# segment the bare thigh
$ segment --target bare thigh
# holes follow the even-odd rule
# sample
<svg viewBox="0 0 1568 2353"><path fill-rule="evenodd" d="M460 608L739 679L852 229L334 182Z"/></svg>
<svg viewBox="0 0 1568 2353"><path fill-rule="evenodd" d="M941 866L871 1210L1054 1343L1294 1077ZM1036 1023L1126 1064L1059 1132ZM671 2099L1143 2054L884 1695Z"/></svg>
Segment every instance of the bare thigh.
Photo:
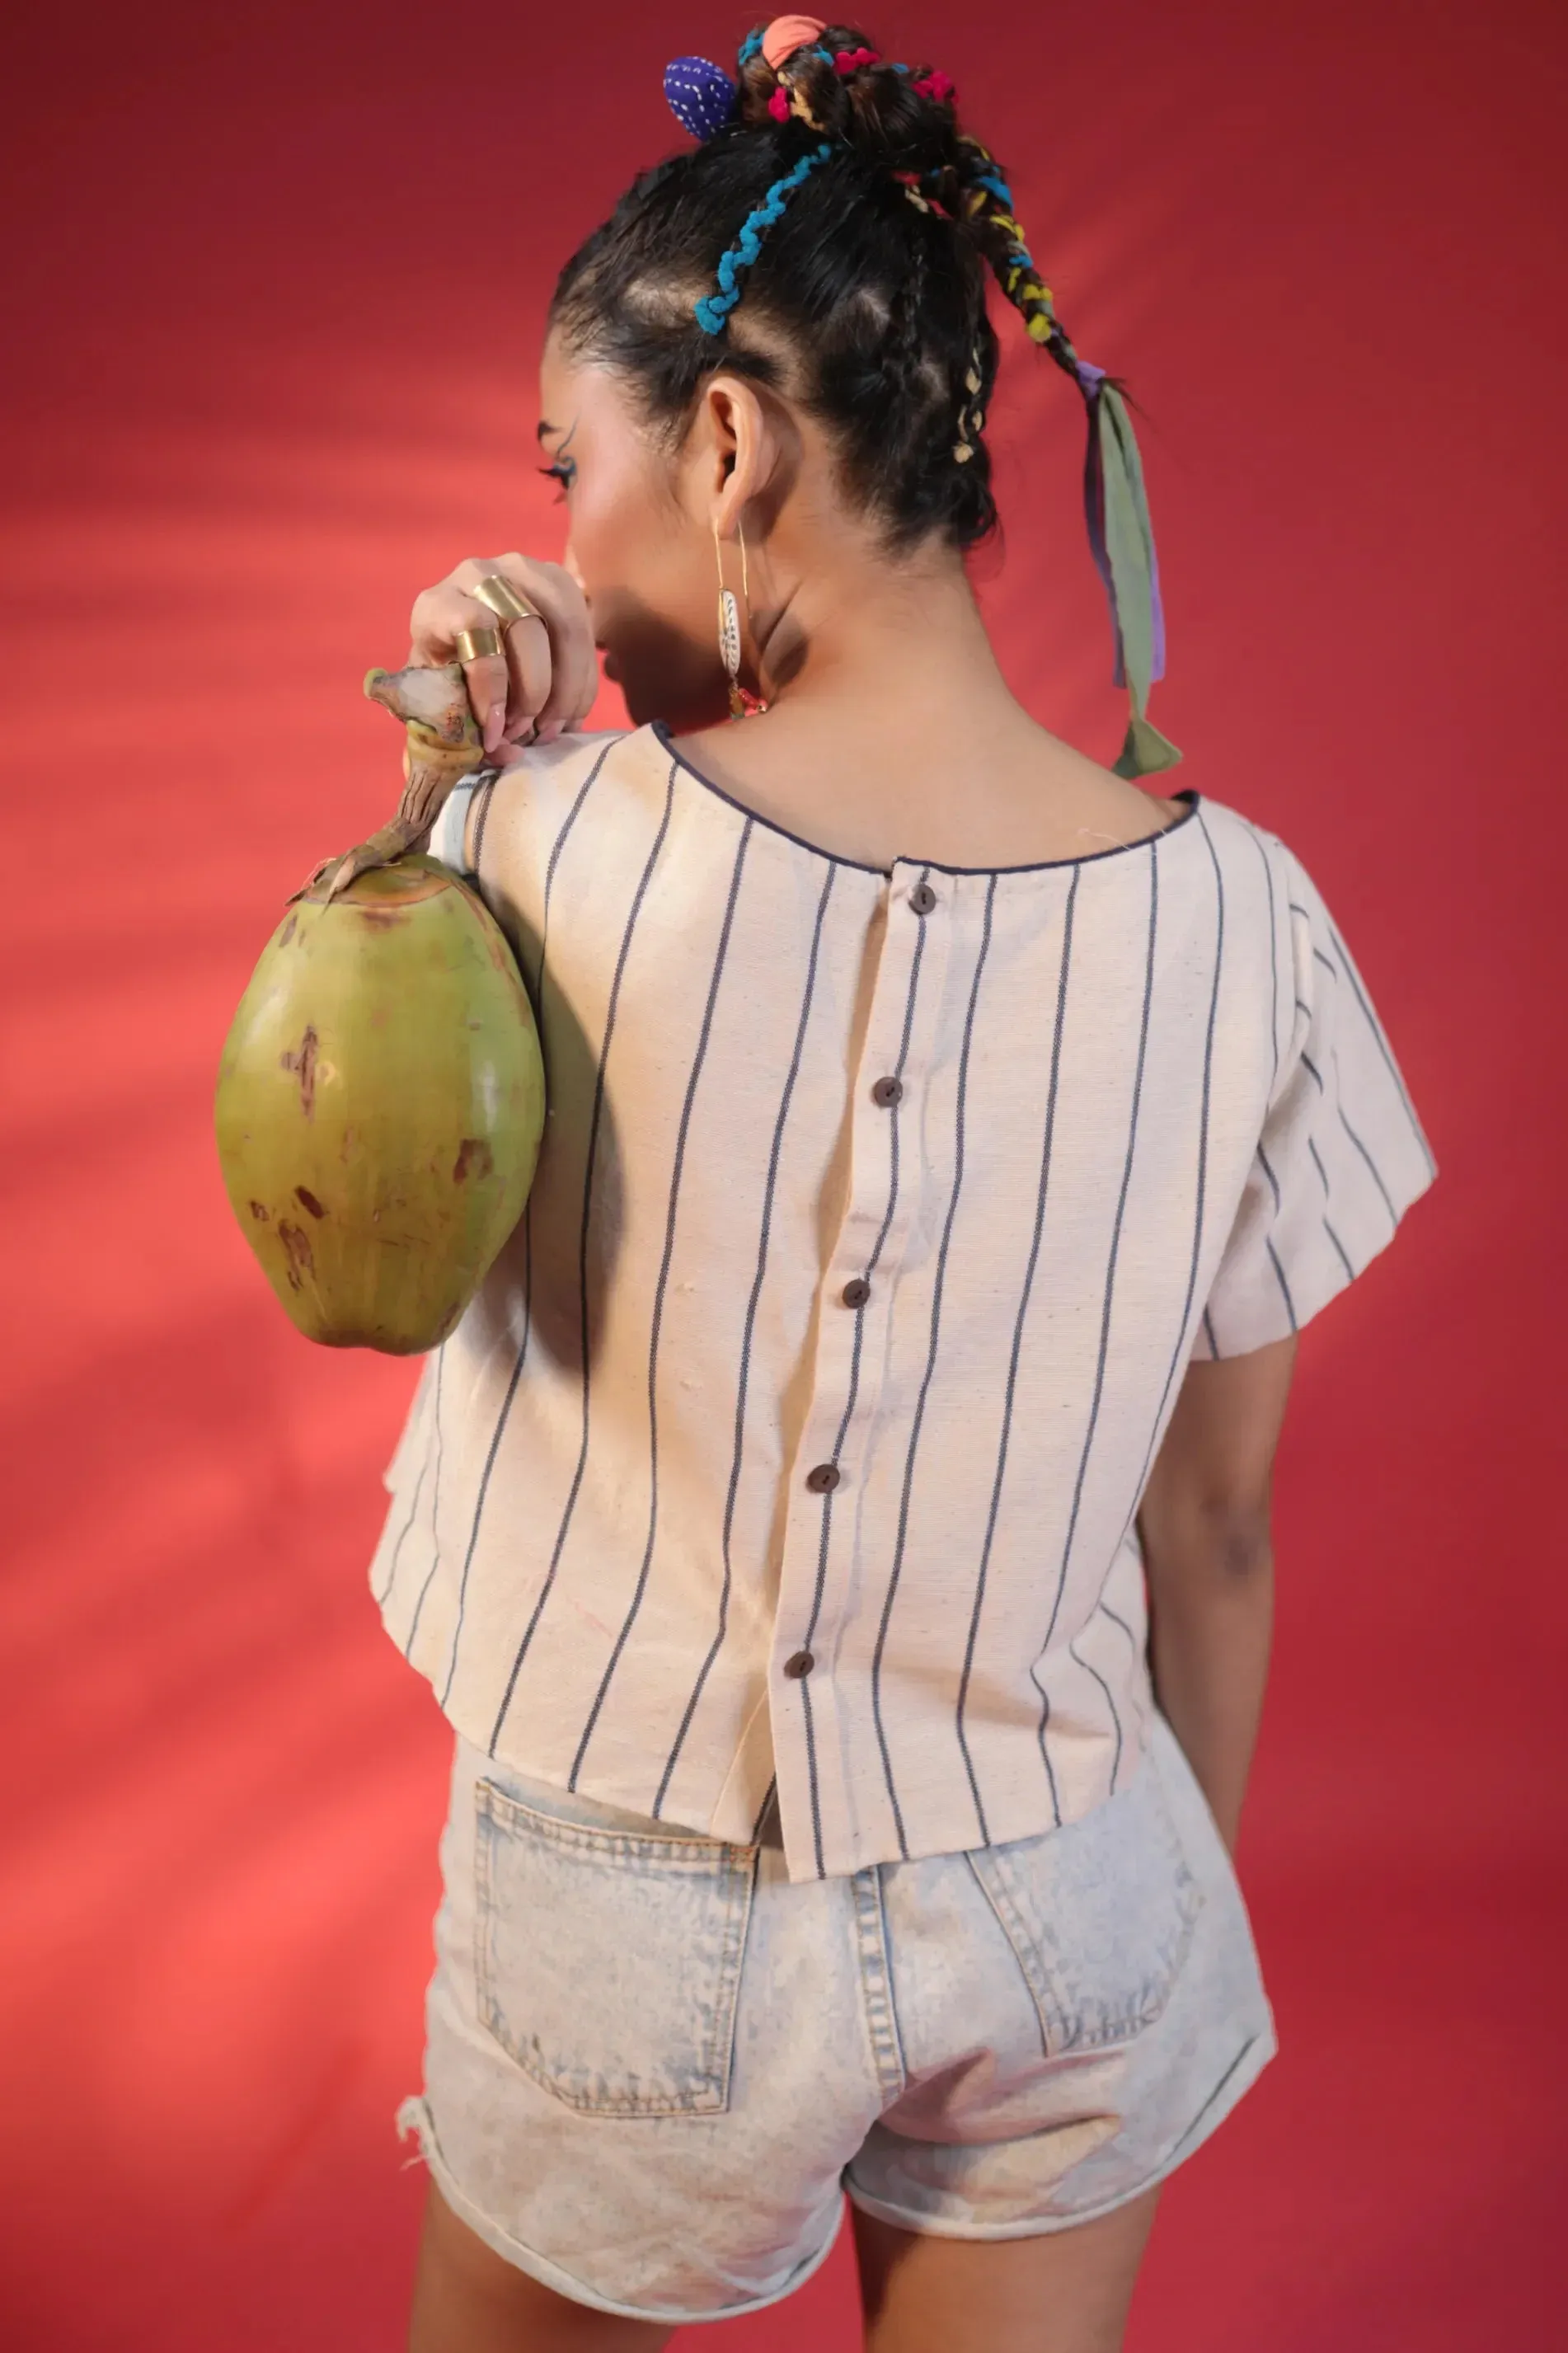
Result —
<svg viewBox="0 0 1568 2353"><path fill-rule="evenodd" d="M1159 2197L1158 2185L1107 2215L1066 2230L1023 2239L984 2242L910 2233L851 2206L866 2321L865 2353L1121 2353L1129 2307Z"/></svg>
<svg viewBox="0 0 1568 2353"><path fill-rule="evenodd" d="M432 2182L428 2194L418 2254L407 2353L658 2353L674 2332L667 2327L609 2315L560 2295L503 2259L454 2214Z"/></svg>

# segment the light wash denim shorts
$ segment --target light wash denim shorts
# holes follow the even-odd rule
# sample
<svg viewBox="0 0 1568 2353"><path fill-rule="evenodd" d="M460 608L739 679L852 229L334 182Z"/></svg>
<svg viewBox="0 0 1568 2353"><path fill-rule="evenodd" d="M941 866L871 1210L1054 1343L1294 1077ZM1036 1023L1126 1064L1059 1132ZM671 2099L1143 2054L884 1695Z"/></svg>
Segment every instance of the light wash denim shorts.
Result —
<svg viewBox="0 0 1568 2353"><path fill-rule="evenodd" d="M501 2256L572 2300L614 2314L677 2325L729 2318L790 2295L830 2253L849 2200L916 2232L997 2241L1071 2227L1133 2198L1180 2165L1235 2105L1278 2048L1247 1915L1215 1820L1166 1720L1155 1714L1150 1750L1123 1788L1080 1821L1026 1839L797 1884L787 1881L774 1823L753 1847L717 1841L519 1778L459 1740L445 1835L423 2093L399 2110L451 2208Z"/></svg>

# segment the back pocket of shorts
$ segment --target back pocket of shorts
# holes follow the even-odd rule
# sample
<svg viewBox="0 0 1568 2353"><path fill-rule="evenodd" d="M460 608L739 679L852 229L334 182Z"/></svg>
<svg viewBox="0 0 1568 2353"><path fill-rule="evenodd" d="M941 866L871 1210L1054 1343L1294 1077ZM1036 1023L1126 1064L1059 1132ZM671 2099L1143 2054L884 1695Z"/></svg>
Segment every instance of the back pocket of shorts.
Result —
<svg viewBox="0 0 1568 2353"><path fill-rule="evenodd" d="M1145 1754L1131 1782L1081 1819L1037 1836L969 1852L970 1863L1017 1958L1037 2010L1046 2052L1086 2051L1124 2042L1153 2023L1163 2010L1183 1965L1204 1896L1173 1823L1154 1757Z"/></svg>
<svg viewBox="0 0 1568 2353"><path fill-rule="evenodd" d="M477 1988L480 2017L502 2047L536 2083L574 2109L610 2116L719 2113L728 2107L736 2007L756 1867L756 1851L696 1836L648 1836L557 1820L525 1807L496 1784L481 1780L477 1788Z"/></svg>

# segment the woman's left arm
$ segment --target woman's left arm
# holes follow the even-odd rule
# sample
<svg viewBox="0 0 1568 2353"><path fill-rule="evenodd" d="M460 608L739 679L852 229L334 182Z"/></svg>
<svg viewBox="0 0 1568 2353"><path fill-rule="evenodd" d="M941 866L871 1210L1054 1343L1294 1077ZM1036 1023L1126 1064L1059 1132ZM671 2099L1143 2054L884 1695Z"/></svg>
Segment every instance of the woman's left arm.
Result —
<svg viewBox="0 0 1568 2353"><path fill-rule="evenodd" d="M1260 1719L1272 1635L1274 1570L1270 1514L1272 1467L1294 1368L1296 1335L1242 1355L1191 1363L1138 1513L1151 1608L1151 1662L1155 1695L1203 1788L1227 1848L1233 1852Z"/></svg>

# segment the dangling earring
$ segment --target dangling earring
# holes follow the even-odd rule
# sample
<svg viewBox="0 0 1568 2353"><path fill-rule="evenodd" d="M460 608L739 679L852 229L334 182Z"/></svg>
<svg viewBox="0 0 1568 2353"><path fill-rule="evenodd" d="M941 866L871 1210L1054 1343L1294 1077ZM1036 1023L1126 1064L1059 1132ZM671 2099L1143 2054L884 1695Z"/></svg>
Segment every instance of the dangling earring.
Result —
<svg viewBox="0 0 1568 2353"><path fill-rule="evenodd" d="M741 657L741 629L736 597L724 583L721 545L716 516L712 524L719 578L718 617L718 636L721 657L729 680L729 699L731 718L744 716L744 707L740 699L739 674Z"/></svg>
<svg viewBox="0 0 1568 2353"><path fill-rule="evenodd" d="M712 524L719 576L718 636L721 657L729 680L729 699L731 719L740 719L766 708L766 704L751 695L740 683L739 675L742 655L742 632L740 612L734 594L724 585L721 545L716 517ZM749 568L742 525L737 527L742 562L742 594L745 599L747 622L750 623Z"/></svg>

